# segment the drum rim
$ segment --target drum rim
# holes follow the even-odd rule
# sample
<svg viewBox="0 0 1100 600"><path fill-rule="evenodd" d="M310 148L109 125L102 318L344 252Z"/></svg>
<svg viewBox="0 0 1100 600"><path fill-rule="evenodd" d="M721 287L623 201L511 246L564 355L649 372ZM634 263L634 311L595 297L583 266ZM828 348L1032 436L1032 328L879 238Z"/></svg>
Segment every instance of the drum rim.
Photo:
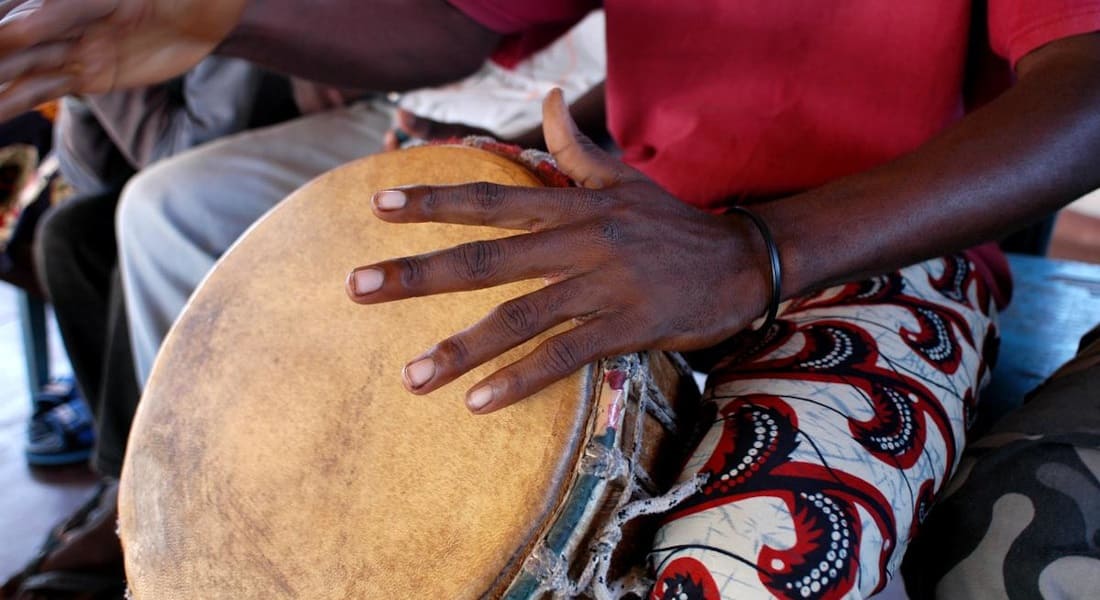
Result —
<svg viewBox="0 0 1100 600"><path fill-rule="evenodd" d="M570 461L572 468L560 482L553 502L547 502L547 510L542 513L538 527L531 527L532 535L519 546L493 583L484 593L484 597L517 598L532 597L537 590L538 582L525 568L527 562L536 550L560 523L563 511L578 501L576 489L578 478L589 475L580 472L579 466L590 443L597 423L598 414L597 407L604 370L600 360L585 366L581 375L581 384L589 409L584 425L576 429L570 441ZM535 585L525 594L515 595L521 589L528 589L524 582L529 581ZM581 508L587 507L587 500L597 493L594 489L585 498L586 502L581 504ZM573 520L574 526L584 515L579 515Z"/></svg>
<svg viewBox="0 0 1100 600"><path fill-rule="evenodd" d="M640 398L647 392L636 388L638 377L648 377L649 360L656 354L667 356L667 352L647 351L599 360L587 366L585 375L592 386L591 407L584 431L584 444L575 460L564 494L538 538L538 543L530 549L521 571L512 580L503 596L486 595L504 600L525 600L544 597L548 593L570 597L579 590L590 590L589 583L574 582L571 573L577 566L601 559L610 560L610 554L600 557L595 543L608 524L596 520L609 507L608 502L618 495L621 502L631 497L629 480L636 479L634 449L624 447L643 432L635 430L628 436L629 420L636 419L635 428L649 411ZM583 464L591 456L613 457L627 469L625 473L617 469ZM617 376L621 377L621 385L610 382ZM593 544L588 547L579 546L587 539ZM612 506L610 517L618 510ZM608 412L599 410L606 405Z"/></svg>
<svg viewBox="0 0 1100 600"><path fill-rule="evenodd" d="M536 597L543 584L527 567L527 561L532 559L537 548L544 546L550 551L561 555L572 536L576 535L578 528L596 507L604 496L609 482L605 479L579 468L585 452L595 443L608 450L612 450L616 445L607 440L601 441L594 435L597 425L599 399L606 370L602 360L585 366L584 381L591 406L584 428L580 431L583 435L574 451L572 475L564 481L554 506L543 522L539 532L526 547L517 572L510 575L506 580L508 584L502 597L503 600L517 600ZM616 427L614 440L618 441L620 432ZM546 540L552 536L558 537L553 543Z"/></svg>
<svg viewBox="0 0 1100 600"><path fill-rule="evenodd" d="M580 406L587 406L587 413L581 424L573 429L569 438L561 442L562 456L560 463L566 466L554 484L554 497L545 499L537 521L532 523L525 540L518 540L510 557L492 583L483 593L486 597L499 597L523 575L525 562L534 548L541 544L546 535L556 524L563 507L569 505L579 473L578 468L592 435L598 414L595 408L599 398L603 371L600 362L588 364L577 373L578 381L574 388L580 392ZM514 160L491 151L459 144L446 144L429 148L458 149L487 155L506 160L527 172L533 178L538 180L530 168ZM228 257L249 234L263 226L277 210L272 210L252 224L223 256ZM201 282L196 292L186 303L184 310L190 308L213 273L213 269ZM340 171L372 157L366 157L335 169ZM326 176L327 172L302 186L305 187ZM419 147L407 150L415 153L430 147ZM169 333L169 337L176 333L178 320ZM150 380L157 374L159 365L155 365Z"/></svg>

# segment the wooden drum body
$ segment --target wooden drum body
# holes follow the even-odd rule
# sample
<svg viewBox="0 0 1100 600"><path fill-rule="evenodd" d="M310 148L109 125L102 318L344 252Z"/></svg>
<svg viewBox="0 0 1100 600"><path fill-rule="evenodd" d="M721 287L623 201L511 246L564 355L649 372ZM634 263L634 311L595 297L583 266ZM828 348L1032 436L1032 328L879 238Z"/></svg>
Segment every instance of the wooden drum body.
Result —
<svg viewBox="0 0 1100 600"><path fill-rule="evenodd" d="M120 528L131 592L137 600L208 598L364 598L382 594L405 598L539 597L547 590L537 556L572 556L591 541L593 524L618 500L619 476L592 475L593 447L616 445L631 434L631 403L621 385L625 371L609 378L597 364L510 408L485 416L471 416L462 403L463 392L474 382L528 352L541 337L424 398L410 394L401 386L401 365L439 341L481 318L495 305L543 285L533 280L487 290L367 306L354 305L344 294L344 276L355 266L502 235L500 230L433 224L391 225L374 217L368 205L375 190L410 184L451 184L482 180L513 185L540 185L527 169L494 154L466 147L436 146L377 155L330 172L296 192L252 228L215 267L168 336L154 368L134 422L120 488ZM647 432L639 462L667 486L677 465L654 469L668 436L648 418L637 420ZM663 355L647 356L653 380L672 402L692 386Z"/></svg>

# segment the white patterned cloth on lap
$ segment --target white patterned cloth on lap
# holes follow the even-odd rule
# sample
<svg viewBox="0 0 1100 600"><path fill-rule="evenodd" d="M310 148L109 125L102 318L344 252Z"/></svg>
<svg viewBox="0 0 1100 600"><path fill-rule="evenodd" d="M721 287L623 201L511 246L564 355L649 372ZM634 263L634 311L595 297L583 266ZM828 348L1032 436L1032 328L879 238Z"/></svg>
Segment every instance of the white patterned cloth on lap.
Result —
<svg viewBox="0 0 1100 600"><path fill-rule="evenodd" d="M706 397L713 422L683 469L681 480L702 473L709 478L702 490L672 512L658 532L650 558L659 578L651 598L860 598L882 589L900 562L908 542L961 455L979 391L989 377L988 357L997 351L996 311L986 284L966 258L958 255L929 261L861 282L842 285L785 304L769 332L744 332L708 377Z"/></svg>

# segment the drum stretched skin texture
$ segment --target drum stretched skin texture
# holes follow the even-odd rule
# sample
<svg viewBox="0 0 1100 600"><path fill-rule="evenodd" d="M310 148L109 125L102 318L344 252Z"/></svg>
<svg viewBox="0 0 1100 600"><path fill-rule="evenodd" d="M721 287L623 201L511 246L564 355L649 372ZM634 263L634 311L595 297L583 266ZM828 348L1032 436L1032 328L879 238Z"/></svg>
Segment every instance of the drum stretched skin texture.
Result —
<svg viewBox="0 0 1100 600"><path fill-rule="evenodd" d="M529 351L529 343L425 398L410 394L401 386L401 365L441 339L475 322L503 300L537 289L541 282L526 282L485 290L369 306L354 305L344 293L344 278L352 267L508 233L497 230L434 224L393 225L374 218L368 203L375 190L406 184L450 184L481 180L528 187L539 184L525 169L487 152L463 147L425 147L374 156L330 172L297 191L248 232L217 265L171 331L151 375L133 427L120 490L120 530L132 595L138 600L209 598L474 598L499 596L514 576L560 498L578 452L593 396L592 367L507 410L487 416L471 416L461 400L471 384Z"/></svg>

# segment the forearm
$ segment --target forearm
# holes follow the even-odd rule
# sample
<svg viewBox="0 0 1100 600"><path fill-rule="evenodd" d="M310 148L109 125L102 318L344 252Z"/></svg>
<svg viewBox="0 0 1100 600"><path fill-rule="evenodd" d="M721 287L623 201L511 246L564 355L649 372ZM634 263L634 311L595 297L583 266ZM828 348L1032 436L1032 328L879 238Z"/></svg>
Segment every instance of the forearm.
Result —
<svg viewBox="0 0 1100 600"><path fill-rule="evenodd" d="M1094 35L1065 40L1042 48L1020 62L1020 80L1011 90L910 154L874 170L843 179L811 191L759 207L759 211L775 230L783 258L785 296L790 297L837 282L854 280L994 239L1052 212L1100 184L1100 40Z"/></svg>
<svg viewBox="0 0 1100 600"><path fill-rule="evenodd" d="M244 58L278 71L337 86L379 91L400 90L443 84L461 78L477 69L496 45L498 36L475 22L442 0L250 0L236 28L219 47L218 53Z"/></svg>

